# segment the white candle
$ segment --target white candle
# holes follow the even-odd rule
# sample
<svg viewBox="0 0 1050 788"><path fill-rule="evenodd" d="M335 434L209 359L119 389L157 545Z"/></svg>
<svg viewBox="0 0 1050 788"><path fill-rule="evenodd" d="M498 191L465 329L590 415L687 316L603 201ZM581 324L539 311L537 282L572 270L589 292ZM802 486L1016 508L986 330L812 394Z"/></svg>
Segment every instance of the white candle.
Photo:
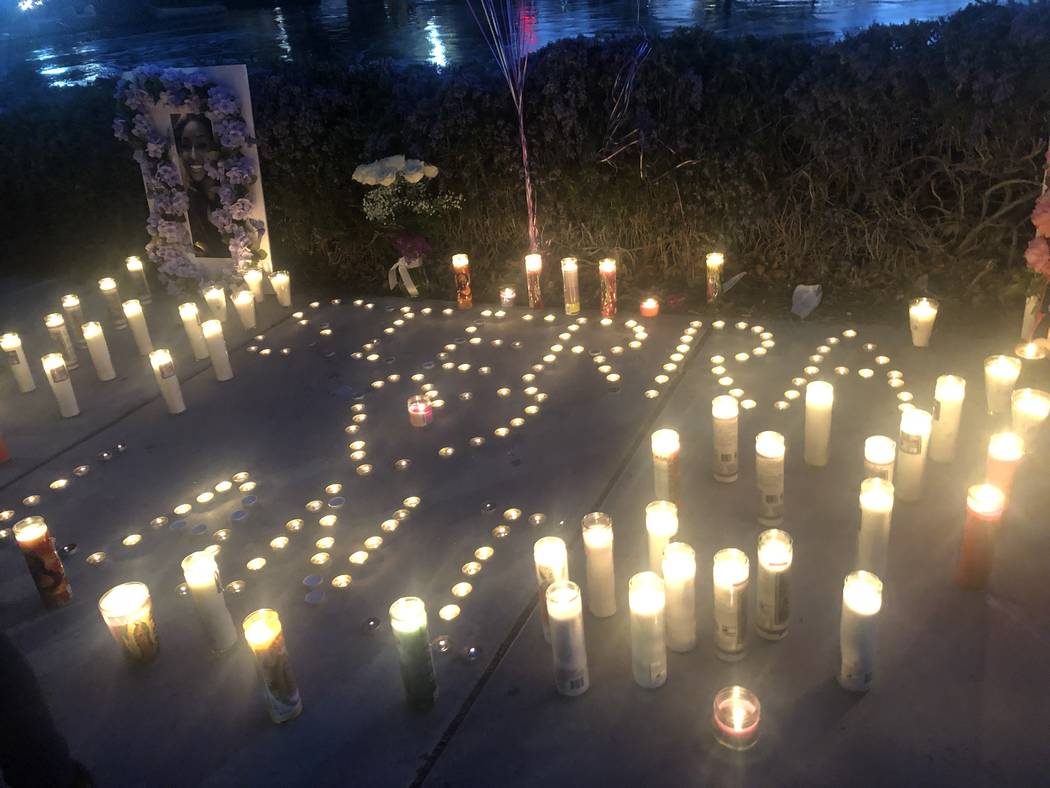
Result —
<svg viewBox="0 0 1050 788"><path fill-rule="evenodd" d="M110 277L105 277L98 281L99 289L106 302L114 328L118 330L124 330L127 326L127 322L122 311L121 300L116 280Z"/></svg>
<svg viewBox="0 0 1050 788"><path fill-rule="evenodd" d="M648 536L648 550L650 570L658 576L662 570L663 553L666 546L677 533L678 529L678 520L677 507L674 503L664 500L657 500L648 504L646 508L646 528Z"/></svg>
<svg viewBox="0 0 1050 788"><path fill-rule="evenodd" d="M1016 472L1025 454L1025 445L1020 436L1012 432L998 432L990 436L986 458L986 480L1000 489L1008 500L1011 494Z"/></svg>
<svg viewBox="0 0 1050 788"><path fill-rule="evenodd" d="M549 622L556 688L560 694L570 696L582 695L589 688L589 678L582 611L582 604L579 586L571 581L565 580L551 583L545 591L545 603Z"/></svg>
<svg viewBox="0 0 1050 788"><path fill-rule="evenodd" d="M922 494L924 473L928 449L929 439L932 429L932 415L927 411L915 408L902 412L901 417L898 450L894 475L895 494L901 501L918 501Z"/></svg>
<svg viewBox="0 0 1050 788"><path fill-rule="evenodd" d="M716 481L728 483L736 481L738 477L738 416L739 408L736 398L729 395L720 395L713 398L712 409L714 464L714 477Z"/></svg>
<svg viewBox="0 0 1050 788"><path fill-rule="evenodd" d="M136 256L129 256L126 260L126 268L132 278L136 283L138 300L143 304L150 304L152 300L151 295L151 291L144 267L140 258Z"/></svg>
<svg viewBox="0 0 1050 788"><path fill-rule="evenodd" d="M276 271L269 278L279 304L283 307L292 307L290 274L286 271Z"/></svg>
<svg viewBox="0 0 1050 788"><path fill-rule="evenodd" d="M541 538L534 543L534 562L540 600L541 622L545 640L550 644L551 636L545 600L547 587L552 583L569 579L566 543L561 538L549 536Z"/></svg>
<svg viewBox="0 0 1050 788"><path fill-rule="evenodd" d="M227 318L227 303L225 290L223 286L217 285L211 285L203 291L203 295L212 315L221 322L225 322Z"/></svg>
<svg viewBox="0 0 1050 788"><path fill-rule="evenodd" d="M864 452L864 470L866 478L876 477L891 481L893 477L896 453L896 441L888 436L874 435L865 439Z"/></svg>
<svg viewBox="0 0 1050 788"><path fill-rule="evenodd" d="M241 322L246 331L255 330L256 324L255 298L250 290L241 290L234 295L232 300Z"/></svg>
<svg viewBox="0 0 1050 788"><path fill-rule="evenodd" d="M825 466L828 461L834 394L834 386L824 381L811 381L806 387L805 436L804 459L807 464L813 466Z"/></svg>
<svg viewBox="0 0 1050 788"><path fill-rule="evenodd" d="M3 351L7 359L18 388L21 393L28 393L34 391L36 386L24 352L21 339L18 334L9 332L0 336L0 347Z"/></svg>
<svg viewBox="0 0 1050 788"><path fill-rule="evenodd" d="M756 630L761 637L770 640L779 640L787 634L790 616L790 574L793 561L793 543L789 533L779 529L769 529L759 534L757 547L758 563L756 617Z"/></svg>
<svg viewBox="0 0 1050 788"><path fill-rule="evenodd" d="M263 272L258 269L247 269L243 275L243 279L246 285L249 289L256 302L261 302L264 296L263 285Z"/></svg>
<svg viewBox="0 0 1050 788"><path fill-rule="evenodd" d="M145 316L140 302L135 299L123 302L122 306L125 316L131 329L136 346L140 355L147 356L152 352L153 346Z"/></svg>
<svg viewBox="0 0 1050 788"><path fill-rule="evenodd" d="M861 518L858 536L856 568L866 570L880 576L884 574L886 569L894 498L894 486L891 482L881 478L873 477L864 480L861 485L859 499L861 511Z"/></svg>
<svg viewBox="0 0 1050 788"><path fill-rule="evenodd" d="M106 381L113 380L116 376L107 342L101 324L96 321L89 321L82 326L82 333L87 345L88 351L97 375L100 381Z"/></svg>
<svg viewBox="0 0 1050 788"><path fill-rule="evenodd" d="M1021 372L1022 363L1020 359L1014 356L998 355L986 357L984 365L987 406L989 414L996 415L1009 413L1011 404L1011 394Z"/></svg>
<svg viewBox="0 0 1050 788"><path fill-rule="evenodd" d="M678 501L679 495L680 470L679 466L680 444L679 434L674 429L660 429L653 432L651 436L652 462L653 460L655 497L662 500Z"/></svg>
<svg viewBox="0 0 1050 788"><path fill-rule="evenodd" d="M158 387L171 414L182 413L186 408L170 351L166 349L159 349L150 353L150 361Z"/></svg>
<svg viewBox="0 0 1050 788"><path fill-rule="evenodd" d="M777 525L782 522L784 514L784 479L785 439L783 435L774 431L764 431L757 434L755 441L757 487L759 491L759 510L758 521L765 525Z"/></svg>
<svg viewBox="0 0 1050 788"><path fill-rule="evenodd" d="M695 552L691 546L681 542L672 542L667 545L664 551L662 565L666 604L665 618L666 624L666 647L677 652L689 652L696 644L695 587L696 565Z"/></svg>
<svg viewBox="0 0 1050 788"><path fill-rule="evenodd" d="M79 297L75 294L67 294L62 296L61 303L70 335L77 344L83 347L84 343L82 336L83 314Z"/></svg>
<svg viewBox="0 0 1050 788"><path fill-rule="evenodd" d="M52 313L45 316L45 324L52 342L57 345L62 353L68 369L77 369L79 365L74 346L62 314Z"/></svg>
<svg viewBox="0 0 1050 788"><path fill-rule="evenodd" d="M218 381L225 381L234 377L223 332L221 323L217 318L203 322L201 328L215 374Z"/></svg>
<svg viewBox="0 0 1050 788"><path fill-rule="evenodd" d="M183 573L199 620L213 652L223 652L234 646L238 640L238 633L225 602L223 588L218 567L214 557L211 552L203 550L189 554L182 562Z"/></svg>
<svg viewBox="0 0 1050 788"><path fill-rule="evenodd" d="M209 357L208 348L203 336L199 321L199 311L197 305L192 302L185 302L178 307L185 331L196 360L203 360Z"/></svg>
<svg viewBox="0 0 1050 788"><path fill-rule="evenodd" d="M910 327L913 345L917 347L928 347L930 338L938 311L938 302L931 298L924 297L911 300L909 309Z"/></svg>
<svg viewBox="0 0 1050 788"><path fill-rule="evenodd" d="M1021 437L1030 452L1034 440L1034 435L1038 428L1050 415L1050 393L1040 390L1029 388L1023 388L1013 391L1011 398L1011 408L1013 431Z"/></svg>
<svg viewBox="0 0 1050 788"><path fill-rule="evenodd" d="M965 395L966 383L964 378L953 375L942 375L937 378L935 387L933 420L929 451L929 458L935 462L946 463L953 461Z"/></svg>
<svg viewBox="0 0 1050 788"><path fill-rule="evenodd" d="M866 571L855 571L846 576L843 587L840 632L841 663L838 680L843 688L856 692L866 692L870 687L874 677L877 617L882 605L882 581L875 575Z"/></svg>
<svg viewBox="0 0 1050 788"><path fill-rule="evenodd" d="M47 379L58 404L59 410L62 417L69 418L77 416L80 412L66 364L61 354L57 353L51 353L42 357L42 365Z"/></svg>
<svg viewBox="0 0 1050 788"><path fill-rule="evenodd" d="M586 559L586 575L589 611L596 617L608 617L616 613L617 607L615 594L614 539L612 519L606 514L601 512L592 512L582 517L582 528Z"/></svg>
<svg viewBox="0 0 1050 788"><path fill-rule="evenodd" d="M645 688L658 688L667 681L667 662L664 615L665 611L665 593L663 580L654 572L642 572L631 577L629 585L630 631L633 678L637 684Z"/></svg>
<svg viewBox="0 0 1050 788"><path fill-rule="evenodd" d="M721 295L722 289L722 273L724 265L724 255L720 252L710 252L706 256L707 299L708 303L714 302Z"/></svg>
<svg viewBox="0 0 1050 788"><path fill-rule="evenodd" d="M576 257L566 257L561 260L561 269L563 281L563 289L566 315L574 315L580 313L580 299L578 279L578 265Z"/></svg>
<svg viewBox="0 0 1050 788"><path fill-rule="evenodd" d="M713 586L715 638L718 657L724 661L737 661L743 658L745 651L747 623L747 606L746 593L749 582L749 559L740 549L727 548L716 552L713 561Z"/></svg>

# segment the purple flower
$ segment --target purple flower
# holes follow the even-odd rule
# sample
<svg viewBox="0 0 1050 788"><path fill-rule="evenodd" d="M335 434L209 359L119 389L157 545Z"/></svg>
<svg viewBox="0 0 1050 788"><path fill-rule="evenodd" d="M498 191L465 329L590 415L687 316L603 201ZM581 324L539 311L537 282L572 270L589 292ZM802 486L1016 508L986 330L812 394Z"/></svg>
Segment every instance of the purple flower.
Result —
<svg viewBox="0 0 1050 788"><path fill-rule="evenodd" d="M133 119L132 135L145 140L153 131L152 126L146 116L142 115L136 115Z"/></svg>
<svg viewBox="0 0 1050 788"><path fill-rule="evenodd" d="M161 158L165 153L167 146L167 139L152 131L147 138L146 150L149 157L157 159Z"/></svg>
<svg viewBox="0 0 1050 788"><path fill-rule="evenodd" d="M181 185L181 179L177 169L171 162L163 162L157 166L156 176L157 180L169 187L173 187Z"/></svg>
<svg viewBox="0 0 1050 788"><path fill-rule="evenodd" d="M182 75L185 86L191 89L200 88L207 84L210 78L202 71L196 70Z"/></svg>
<svg viewBox="0 0 1050 788"><path fill-rule="evenodd" d="M220 86L216 86L209 89L208 94L208 106L209 110L218 116L233 115L239 114L240 110L239 103L236 96L232 91Z"/></svg>
<svg viewBox="0 0 1050 788"><path fill-rule="evenodd" d="M113 122L113 131L116 138L123 141L129 141L130 137L128 131L127 120L117 118Z"/></svg>
<svg viewBox="0 0 1050 788"><path fill-rule="evenodd" d="M250 200L242 197L235 202L230 207L230 215L236 220L241 221L248 218L252 210L252 204Z"/></svg>

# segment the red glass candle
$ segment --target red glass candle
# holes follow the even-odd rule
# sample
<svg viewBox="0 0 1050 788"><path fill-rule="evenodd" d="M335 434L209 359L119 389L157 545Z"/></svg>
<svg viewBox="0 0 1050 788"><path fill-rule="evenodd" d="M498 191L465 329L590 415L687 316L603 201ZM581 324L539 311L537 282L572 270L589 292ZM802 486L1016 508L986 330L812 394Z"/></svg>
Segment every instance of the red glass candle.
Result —
<svg viewBox="0 0 1050 788"><path fill-rule="evenodd" d="M617 313L617 285L616 281L617 265L615 260L611 258L605 258L599 262L600 290L600 298L601 316L606 317L611 317Z"/></svg>
<svg viewBox="0 0 1050 788"><path fill-rule="evenodd" d="M1005 501L1004 493L993 484L981 484L969 487L966 506L967 514L964 526L956 580L960 587L973 590L982 590L987 588L993 564L995 533L1001 520Z"/></svg>
<svg viewBox="0 0 1050 788"><path fill-rule="evenodd" d="M655 317L659 314L660 308L660 303L656 298L650 297L643 300L640 305L640 313L642 317Z"/></svg>
<svg viewBox="0 0 1050 788"><path fill-rule="evenodd" d="M414 395L407 400L407 407L410 423L414 427L425 427L431 424L433 416L433 409L431 403L425 396L419 395Z"/></svg>
<svg viewBox="0 0 1050 788"><path fill-rule="evenodd" d="M543 308L543 303L540 278L542 270L542 258L540 254L533 253L526 256L525 261L528 300L529 308L534 309L538 309Z"/></svg>

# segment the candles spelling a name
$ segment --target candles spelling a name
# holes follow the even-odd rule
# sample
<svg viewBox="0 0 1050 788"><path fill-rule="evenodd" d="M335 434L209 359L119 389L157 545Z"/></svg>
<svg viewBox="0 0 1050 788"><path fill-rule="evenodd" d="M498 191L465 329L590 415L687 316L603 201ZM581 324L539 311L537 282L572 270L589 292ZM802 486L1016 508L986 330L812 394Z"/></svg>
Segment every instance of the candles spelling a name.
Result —
<svg viewBox="0 0 1050 788"><path fill-rule="evenodd" d="M142 260L136 256L130 256L126 258L125 265L130 276L136 287L136 295L139 301L143 304L150 304L152 300L150 287Z"/></svg>
<svg viewBox="0 0 1050 788"><path fill-rule="evenodd" d="M565 311L565 315L577 315L580 311L580 298L578 274L578 260L574 257L566 257L561 260L561 266Z"/></svg>
<svg viewBox="0 0 1050 788"><path fill-rule="evenodd" d="M423 710L432 708L437 692L437 685L432 656L428 626L428 618L424 601L417 597L402 597L394 602L389 609L391 625L397 645L401 675L407 703L412 708Z"/></svg>
<svg viewBox="0 0 1050 788"><path fill-rule="evenodd" d="M664 548L678 532L679 523L677 506L672 502L665 500L657 500L648 504L645 511L648 546L649 565L652 572L659 575L662 570Z"/></svg>
<svg viewBox="0 0 1050 788"><path fill-rule="evenodd" d="M98 603L99 611L113 638L121 647L126 658L133 662L150 662L159 654L159 643L152 611L152 599L148 588L143 582L125 582L112 588L101 596Z"/></svg>
<svg viewBox="0 0 1050 788"><path fill-rule="evenodd" d="M560 695L575 696L585 693L589 686L589 675L585 642L580 587L571 581L561 580L548 585L545 594L545 604L549 622L554 670L555 686Z"/></svg>
<svg viewBox="0 0 1050 788"><path fill-rule="evenodd" d="M874 679L878 613L881 609L883 584L879 578L871 572L860 570L846 576L843 586L840 626L840 647L841 659L838 680L841 687L854 692L865 692L869 690Z"/></svg>
<svg viewBox="0 0 1050 788"><path fill-rule="evenodd" d="M455 284L457 304L459 309L469 309L473 306L469 256L464 253L458 253L453 255L451 262Z"/></svg>
<svg viewBox="0 0 1050 788"><path fill-rule="evenodd" d="M757 434L755 440L756 478L759 495L759 507L758 520L761 524L771 526L778 525L783 521L784 511L784 483L785 439L783 435L774 431L764 431Z"/></svg>
<svg viewBox="0 0 1050 788"><path fill-rule="evenodd" d="M724 255L720 252L711 252L706 255L706 272L707 294L707 302L712 303L720 297L722 292L722 275L724 264Z"/></svg>
<svg viewBox="0 0 1050 788"><path fill-rule="evenodd" d="M586 586L589 612L594 616L603 618L615 615L617 608L615 589L615 572L613 548L614 544L614 533L612 519L607 514L600 512L592 512L582 518L582 534L585 548L586 564Z"/></svg>
<svg viewBox="0 0 1050 788"><path fill-rule="evenodd" d="M152 369L159 389L169 411L172 415L184 412L186 408L179 381L176 375L173 360L169 349L159 349L150 353L149 357Z"/></svg>
<svg viewBox="0 0 1050 788"><path fill-rule="evenodd" d="M680 542L671 542L664 549L662 565L665 593L665 606L666 644L670 650L678 652L688 652L696 646L695 584L696 572L696 561L695 552L690 545Z"/></svg>
<svg viewBox="0 0 1050 788"><path fill-rule="evenodd" d="M935 299L924 297L912 299L909 308L909 319L912 341L915 347L928 347L929 342L937 315L939 304Z"/></svg>
<svg viewBox="0 0 1050 788"><path fill-rule="evenodd" d="M539 595L542 628L545 640L550 644L551 640L546 602L546 589L551 583L569 579L567 549L565 543L561 538L549 536L538 539L534 545L534 563Z"/></svg>
<svg viewBox="0 0 1050 788"><path fill-rule="evenodd" d="M1000 415L1009 413L1011 405L1011 394L1020 374L1022 366L1021 360L1015 356L997 355L986 357L984 364L986 396L988 413L992 415Z"/></svg>
<svg viewBox="0 0 1050 788"><path fill-rule="evenodd" d="M199 310L197 304L192 302L187 302L179 305L178 310L195 359L203 360L208 358L208 347L204 339L199 320Z"/></svg>
<svg viewBox="0 0 1050 788"><path fill-rule="evenodd" d="M198 618L213 653L224 652L236 645L238 638L238 632L225 602L223 586L215 558L211 552L204 550L189 554L181 563L184 576Z"/></svg>
<svg viewBox="0 0 1050 788"><path fill-rule="evenodd" d="M713 592L714 632L717 655L721 660L733 662L738 661L745 656L748 606L746 593L749 583L750 568L748 556L737 548L724 548L715 554L713 560Z"/></svg>
<svg viewBox="0 0 1050 788"><path fill-rule="evenodd" d="M769 640L780 640L787 634L791 612L790 591L790 577L793 560L793 542L788 532L774 528L759 533L757 548L758 563L756 613L756 631L762 637Z"/></svg>
<svg viewBox="0 0 1050 788"><path fill-rule="evenodd" d="M953 462L966 388L966 379L953 375L940 375L936 381L934 397L935 401L934 416L930 439L929 456L934 462L945 463Z"/></svg>
<svg viewBox="0 0 1050 788"><path fill-rule="evenodd" d="M758 742L761 708L757 695L742 686L731 686L722 689L716 694L713 704L713 722L715 737L719 744L731 750L746 751Z"/></svg>
<svg viewBox="0 0 1050 788"><path fill-rule="evenodd" d="M28 393L34 391L36 387L31 370L27 362L21 339L17 333L10 332L0 335L0 348L6 357L20 393Z"/></svg>
<svg viewBox="0 0 1050 788"><path fill-rule="evenodd" d="M72 600L72 591L62 562L55 548L55 540L51 537L46 521L41 516L30 516L19 521L12 528L16 542L22 553L29 572L42 602L47 609L54 609L64 606Z"/></svg>
<svg viewBox="0 0 1050 788"><path fill-rule="evenodd" d="M122 308L131 331L140 356L148 356L154 349L143 309L140 302L136 298L123 302Z"/></svg>
<svg viewBox="0 0 1050 788"><path fill-rule="evenodd" d="M804 462L809 465L821 467L826 465L828 461L834 397L834 388L830 383L823 381L811 381L806 386L806 391Z"/></svg>
<svg viewBox="0 0 1050 788"><path fill-rule="evenodd" d="M51 353L42 357L41 361L44 372L58 405L60 415L64 418L71 418L77 416L80 412L66 363L61 353Z"/></svg>
<svg viewBox="0 0 1050 788"><path fill-rule="evenodd" d="M206 320L201 326L201 329L217 381L225 381L233 378L233 372L230 362L221 322L217 319Z"/></svg>
<svg viewBox="0 0 1050 788"><path fill-rule="evenodd" d="M894 473L894 487L896 497L903 501L913 502L919 500L922 495L926 461L930 436L932 431L933 419L929 412L918 408L911 408L901 413L900 430L898 441L898 449Z"/></svg>
<svg viewBox="0 0 1050 788"><path fill-rule="evenodd" d="M632 671L635 682L643 688L656 688L663 685L667 678L667 657L665 637L665 592L663 579L655 573L646 571L630 577L628 592L630 615L630 631Z"/></svg>
<svg viewBox="0 0 1050 788"><path fill-rule="evenodd" d="M877 477L869 477L861 483L859 499L861 511L861 521L858 535L856 568L866 570L879 576L883 575L886 569L894 498L894 486L890 481Z"/></svg>
<svg viewBox="0 0 1050 788"><path fill-rule="evenodd" d="M996 532L1001 521L1006 501L1005 493L994 484L980 484L969 487L966 505L966 519L964 524L956 580L960 587L972 590L983 590L987 589L993 565Z"/></svg>
<svg viewBox="0 0 1050 788"><path fill-rule="evenodd" d="M541 285L542 259L541 254L533 253L525 256L525 266L528 302L529 308L534 309L538 309L543 307L543 302Z"/></svg>
<svg viewBox="0 0 1050 788"><path fill-rule="evenodd" d="M615 259L606 258L599 261L598 267L600 284L600 309L602 317L613 317L617 311L617 264Z"/></svg>
<svg viewBox="0 0 1050 788"><path fill-rule="evenodd" d="M254 655L258 673L262 682L263 694L271 720L275 723L281 723L298 717L303 707L299 689L291 667L284 640L282 624L276 610L262 608L248 615L242 623L245 638Z"/></svg>
<svg viewBox="0 0 1050 788"><path fill-rule="evenodd" d="M654 476L654 493L656 498L662 500L677 501L680 497L680 439L677 431L664 427L653 432L651 436L651 445Z"/></svg>

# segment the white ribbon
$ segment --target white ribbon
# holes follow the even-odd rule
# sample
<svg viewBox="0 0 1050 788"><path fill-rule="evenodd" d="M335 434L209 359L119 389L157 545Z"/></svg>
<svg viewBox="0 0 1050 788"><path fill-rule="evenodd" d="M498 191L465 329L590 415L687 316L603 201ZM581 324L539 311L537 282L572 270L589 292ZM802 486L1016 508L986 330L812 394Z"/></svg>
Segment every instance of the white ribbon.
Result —
<svg viewBox="0 0 1050 788"><path fill-rule="evenodd" d="M388 281L389 289L394 290L397 286L397 282L399 275L409 295L414 298L418 297L419 293L409 272L409 269L416 269L422 267L422 262L421 258L406 259L403 255L388 271Z"/></svg>

